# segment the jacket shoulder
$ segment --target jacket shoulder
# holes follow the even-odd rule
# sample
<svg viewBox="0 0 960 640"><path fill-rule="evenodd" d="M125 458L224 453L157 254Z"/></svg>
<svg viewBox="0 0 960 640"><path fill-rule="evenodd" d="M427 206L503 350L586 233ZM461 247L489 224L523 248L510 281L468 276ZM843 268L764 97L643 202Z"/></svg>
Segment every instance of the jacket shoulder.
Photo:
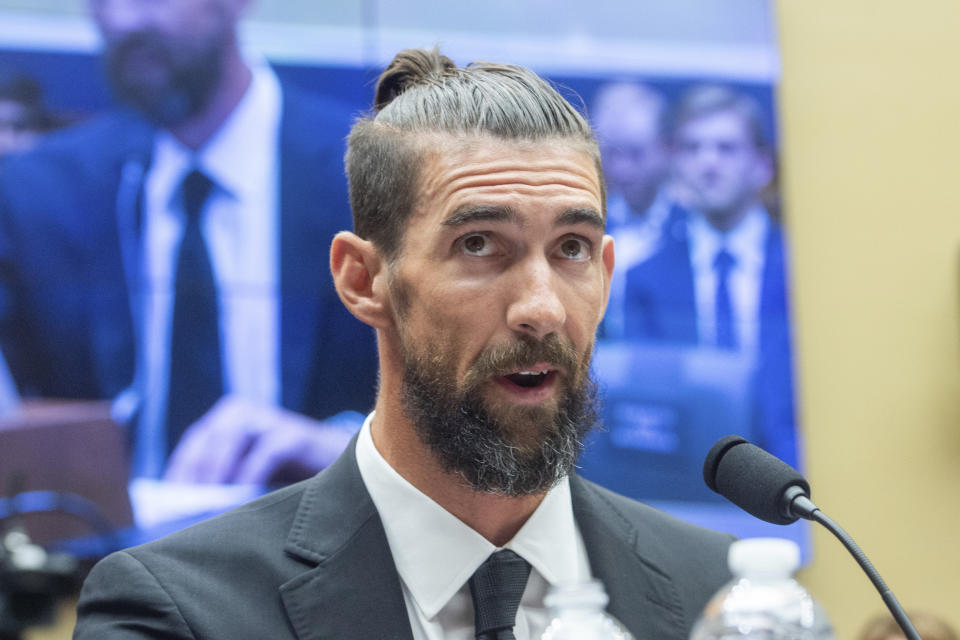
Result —
<svg viewBox="0 0 960 640"><path fill-rule="evenodd" d="M152 129L143 121L126 112L111 112L94 119L45 136L35 149L6 160L0 172L0 188L13 202L22 197L29 203L32 199L43 198L50 191L77 189L86 194L104 192L113 193L122 163L133 157L147 157L152 143Z"/></svg>
<svg viewBox="0 0 960 640"><path fill-rule="evenodd" d="M638 532L639 539L648 544L657 539L664 541L666 546L673 547L680 546L686 543L696 543L696 551L702 551L709 556L722 555L725 563L726 549L735 538L732 534L712 530L690 523L656 508L614 492L586 479L578 478L577 482L581 486L583 491L606 504Z"/></svg>
<svg viewBox="0 0 960 640"><path fill-rule="evenodd" d="M249 547L266 548L266 541L276 542L274 546L282 547L310 479L299 483L274 491L228 511L155 540L131 548L126 550L137 558L153 557L175 559L181 556L181 552L187 551L191 553L201 551L210 558L215 557L219 550L229 547L232 556L238 548Z"/></svg>
<svg viewBox="0 0 960 640"><path fill-rule="evenodd" d="M267 495L226 513L151 542L113 553L97 563L85 581L79 599L76 638L122 637L127 638L183 638L206 637L288 637L275 634L289 625L282 607L268 604L277 602L280 586L309 567L284 553L284 542L305 488L302 483Z"/></svg>

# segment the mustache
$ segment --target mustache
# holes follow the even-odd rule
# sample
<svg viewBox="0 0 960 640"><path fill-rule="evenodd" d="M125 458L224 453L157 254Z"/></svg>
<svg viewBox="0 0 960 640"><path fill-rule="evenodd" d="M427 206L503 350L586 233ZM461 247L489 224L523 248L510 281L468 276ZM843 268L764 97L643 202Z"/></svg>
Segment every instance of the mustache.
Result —
<svg viewBox="0 0 960 640"><path fill-rule="evenodd" d="M569 377L577 374L581 367L581 357L574 345L552 333L542 340L526 336L519 337L511 343L488 347L479 354L466 374L465 385L468 389L477 387L492 377L532 366L539 363L547 362L562 370L562 375Z"/></svg>

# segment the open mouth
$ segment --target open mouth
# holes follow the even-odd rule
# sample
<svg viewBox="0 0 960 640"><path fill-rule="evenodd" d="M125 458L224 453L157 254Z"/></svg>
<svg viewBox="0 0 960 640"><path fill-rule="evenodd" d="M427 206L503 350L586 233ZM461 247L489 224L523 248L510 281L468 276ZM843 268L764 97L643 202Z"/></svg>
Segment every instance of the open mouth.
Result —
<svg viewBox="0 0 960 640"><path fill-rule="evenodd" d="M503 378L518 387L529 389L540 387L555 375L555 371L547 369L543 370L525 370L503 376Z"/></svg>

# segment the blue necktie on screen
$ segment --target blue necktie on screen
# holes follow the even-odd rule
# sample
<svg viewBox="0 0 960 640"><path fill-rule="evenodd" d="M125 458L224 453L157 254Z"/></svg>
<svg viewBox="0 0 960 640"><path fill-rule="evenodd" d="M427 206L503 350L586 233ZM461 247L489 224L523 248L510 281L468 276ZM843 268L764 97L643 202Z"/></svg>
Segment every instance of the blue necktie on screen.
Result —
<svg viewBox="0 0 960 640"><path fill-rule="evenodd" d="M729 276L736 262L735 257L722 247L714 258L713 265L716 275L715 310L716 332L716 347L723 349L737 349L738 341L732 304L729 287Z"/></svg>
<svg viewBox="0 0 960 640"><path fill-rule="evenodd" d="M168 453L173 450L186 428L205 413L223 393L217 289L208 250L202 232L202 212L214 183L199 170L193 170L183 179L182 196L185 224L176 262L167 403L167 435Z"/></svg>

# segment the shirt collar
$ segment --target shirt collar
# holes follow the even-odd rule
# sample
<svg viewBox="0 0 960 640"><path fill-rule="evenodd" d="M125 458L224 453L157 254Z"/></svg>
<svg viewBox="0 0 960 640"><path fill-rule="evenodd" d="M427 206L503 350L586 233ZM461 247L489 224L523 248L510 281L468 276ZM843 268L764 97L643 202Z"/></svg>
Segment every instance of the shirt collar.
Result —
<svg viewBox="0 0 960 640"><path fill-rule="evenodd" d="M749 210L739 224L727 232L720 232L708 223L702 214L696 213L691 215L688 223L691 260L696 269L711 270L717 252L723 247L735 257L737 267L751 268L762 263L763 259L765 241L769 225L768 215L762 207L756 206Z"/></svg>
<svg viewBox="0 0 960 640"><path fill-rule="evenodd" d="M375 448L370 431L371 413L361 429L356 448L357 460L363 480L380 515L398 572L417 605L429 619L435 617L491 553L497 550L495 546L412 485L392 468ZM504 545L520 555L551 584L582 579L579 568L579 535L574 519L568 479L564 478L557 486L550 490L537 509L513 539Z"/></svg>

